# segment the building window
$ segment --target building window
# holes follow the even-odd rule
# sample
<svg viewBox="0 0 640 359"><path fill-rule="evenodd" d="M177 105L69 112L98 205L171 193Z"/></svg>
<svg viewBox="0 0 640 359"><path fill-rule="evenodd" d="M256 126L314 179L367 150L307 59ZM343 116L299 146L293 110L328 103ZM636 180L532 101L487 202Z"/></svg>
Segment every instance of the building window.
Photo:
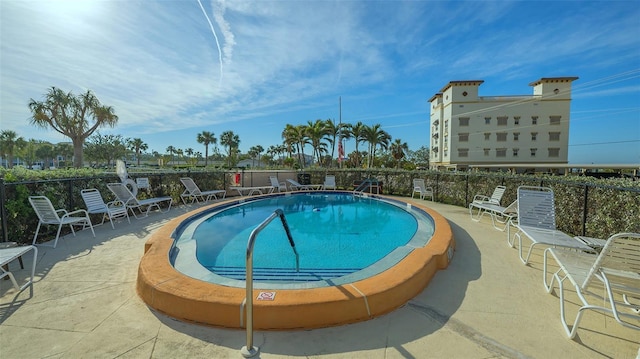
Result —
<svg viewBox="0 0 640 359"><path fill-rule="evenodd" d="M507 133L496 133L497 141L499 142L503 142L507 140Z"/></svg>
<svg viewBox="0 0 640 359"><path fill-rule="evenodd" d="M489 155L490 157L490 150L491 149L487 148L482 149L484 150L484 156L488 157Z"/></svg>
<svg viewBox="0 0 640 359"><path fill-rule="evenodd" d="M560 122L561 116L550 116L550 125L560 125Z"/></svg>
<svg viewBox="0 0 640 359"><path fill-rule="evenodd" d="M532 121L532 125L537 125L538 116L533 116L531 117Z"/></svg>
<svg viewBox="0 0 640 359"><path fill-rule="evenodd" d="M433 123L433 126L438 126L439 124L439 120L435 120Z"/></svg>
<svg viewBox="0 0 640 359"><path fill-rule="evenodd" d="M536 141L537 139L537 132L532 132L531 135L531 141Z"/></svg>
<svg viewBox="0 0 640 359"><path fill-rule="evenodd" d="M443 155L444 157L448 157L448 150L446 149L443 150Z"/></svg>
<svg viewBox="0 0 640 359"><path fill-rule="evenodd" d="M450 121L446 120L444 124L444 132L447 133L448 131L448 122Z"/></svg>
<svg viewBox="0 0 640 359"><path fill-rule="evenodd" d="M530 155L531 157L535 157L536 156L537 148L531 148L530 151Z"/></svg>
<svg viewBox="0 0 640 359"><path fill-rule="evenodd" d="M435 132L437 133L433 133L432 137L435 139L439 138L439 133Z"/></svg>
<svg viewBox="0 0 640 359"><path fill-rule="evenodd" d="M469 134L467 133L459 133L458 136L459 137L458 140L460 142L468 142Z"/></svg>
<svg viewBox="0 0 640 359"><path fill-rule="evenodd" d="M519 125L520 119L522 117L518 116L514 116L514 123L515 125Z"/></svg>
<svg viewBox="0 0 640 359"><path fill-rule="evenodd" d="M489 141L490 139L490 133L486 132L488 133L484 133L484 137L485 141Z"/></svg>
<svg viewBox="0 0 640 359"><path fill-rule="evenodd" d="M468 148L461 148L459 149L458 150L458 157L468 157Z"/></svg>
<svg viewBox="0 0 640 359"><path fill-rule="evenodd" d="M560 132L549 132L549 141L559 141L560 139Z"/></svg>
<svg viewBox="0 0 640 359"><path fill-rule="evenodd" d="M551 157L555 158L559 157L559 153L560 149L558 148L549 148L548 151L548 157L553 158Z"/></svg>
<svg viewBox="0 0 640 359"><path fill-rule="evenodd" d="M518 141L519 139L519 134L518 132L514 132L513 135L513 139L514 141Z"/></svg>
<svg viewBox="0 0 640 359"><path fill-rule="evenodd" d="M518 157L518 155L519 149L515 148L513 150L513 157Z"/></svg>
<svg viewBox="0 0 640 359"><path fill-rule="evenodd" d="M499 148L497 149L496 150L496 157L506 157L506 148Z"/></svg>
<svg viewBox="0 0 640 359"><path fill-rule="evenodd" d="M459 120L459 125L460 127L464 127L469 126L469 117L460 117Z"/></svg>
<svg viewBox="0 0 640 359"><path fill-rule="evenodd" d="M507 116L498 116L497 119L497 125L500 126L507 126L507 122L508 118Z"/></svg>
<svg viewBox="0 0 640 359"><path fill-rule="evenodd" d="M485 117L484 120L485 118L485 123L486 125L490 125L491 123L491 117Z"/></svg>

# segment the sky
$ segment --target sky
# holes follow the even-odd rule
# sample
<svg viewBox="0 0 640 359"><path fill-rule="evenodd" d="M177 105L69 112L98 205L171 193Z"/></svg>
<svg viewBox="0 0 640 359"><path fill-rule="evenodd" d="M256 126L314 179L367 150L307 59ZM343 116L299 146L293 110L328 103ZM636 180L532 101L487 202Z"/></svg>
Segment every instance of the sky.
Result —
<svg viewBox="0 0 640 359"><path fill-rule="evenodd" d="M204 152L204 146L196 141L197 134L207 130L217 136L231 130L240 137L240 150L246 153L251 146L267 147L283 143L281 134L286 124L298 125L319 119L347 123L381 124L382 129L414 150L429 144L429 99L451 80L483 80L479 96L532 95L530 83L543 77L580 77L573 84L569 141L569 164L640 163L640 1L426 1L229 1L189 0L160 1L90 0L1 0L0 5L0 130L13 130L22 138L61 142L69 138L30 124L29 100L41 101L52 86L77 95L91 90L103 105L112 106L119 119L116 128L100 128L100 133L142 139L152 151L166 153L167 146ZM354 150L354 141L346 141L345 152Z"/></svg>

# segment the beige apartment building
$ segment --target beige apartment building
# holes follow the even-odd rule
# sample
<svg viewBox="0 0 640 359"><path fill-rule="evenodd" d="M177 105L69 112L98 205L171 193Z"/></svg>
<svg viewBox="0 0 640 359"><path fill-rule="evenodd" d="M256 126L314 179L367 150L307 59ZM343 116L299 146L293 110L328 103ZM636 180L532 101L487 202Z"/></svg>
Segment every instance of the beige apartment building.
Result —
<svg viewBox="0 0 640 359"><path fill-rule="evenodd" d="M430 99L430 169L465 169L471 166L492 168L504 164L532 164L532 168L545 164L568 164L568 146L571 94L571 83L579 77L558 77L556 78L542 78L529 84L533 89L533 95L479 96L479 87L484 80L451 81Z"/></svg>

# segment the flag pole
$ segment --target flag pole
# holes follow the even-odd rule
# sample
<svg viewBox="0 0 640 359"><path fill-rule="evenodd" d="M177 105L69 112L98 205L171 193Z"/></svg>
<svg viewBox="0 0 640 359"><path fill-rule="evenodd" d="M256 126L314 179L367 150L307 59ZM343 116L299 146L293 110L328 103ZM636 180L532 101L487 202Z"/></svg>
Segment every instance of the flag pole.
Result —
<svg viewBox="0 0 640 359"><path fill-rule="evenodd" d="M339 126L340 130L339 141L339 148L342 148L344 153L344 151L342 134L341 121L341 96L339 96ZM342 168L342 157L339 152L339 159L340 157L339 163L339 167Z"/></svg>

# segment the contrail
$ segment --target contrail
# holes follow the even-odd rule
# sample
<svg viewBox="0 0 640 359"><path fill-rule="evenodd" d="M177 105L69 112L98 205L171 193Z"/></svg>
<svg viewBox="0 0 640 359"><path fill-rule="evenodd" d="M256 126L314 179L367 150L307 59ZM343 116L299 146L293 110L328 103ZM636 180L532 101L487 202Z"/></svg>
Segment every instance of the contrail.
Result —
<svg viewBox="0 0 640 359"><path fill-rule="evenodd" d="M223 73L223 68L222 53L217 35L215 31L214 27L203 6L200 0L197 0L204 15L209 25L215 39L215 40L219 55L220 71L220 77L219 86L221 87L222 83Z"/></svg>

